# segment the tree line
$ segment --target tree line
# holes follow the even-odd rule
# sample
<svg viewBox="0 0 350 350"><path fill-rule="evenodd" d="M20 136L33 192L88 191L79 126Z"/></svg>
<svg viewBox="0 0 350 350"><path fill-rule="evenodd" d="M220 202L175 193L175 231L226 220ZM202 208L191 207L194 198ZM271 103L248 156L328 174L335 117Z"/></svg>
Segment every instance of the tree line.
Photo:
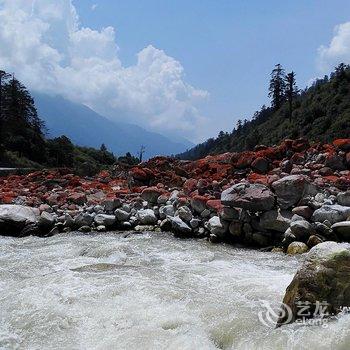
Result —
<svg viewBox="0 0 350 350"><path fill-rule="evenodd" d="M296 73L292 71L286 74L281 64L276 64L271 72L268 87L268 95L271 99L270 106L263 105L250 119L239 119L231 132L220 131L216 138L212 138L177 156L183 159L196 159L204 157L209 154L215 154L225 152L252 150L256 145L261 144L269 145L278 143L285 138L306 137L312 141L329 141L338 137L350 137L350 66L341 62L330 75L315 80L310 87L300 90L296 82Z"/></svg>
<svg viewBox="0 0 350 350"><path fill-rule="evenodd" d="M91 175L101 169L101 167L112 165L119 162L132 165L138 163L139 159L131 155L129 152L124 156L117 158L103 143L99 149L95 149L90 147L81 147L74 145L70 139L64 135L49 140L45 136L47 132L45 125L38 115L34 100L27 89L15 76L0 69L0 165L26 167L31 167L40 165L50 167L67 167L76 168L83 174ZM144 148L142 145L140 153L140 159L144 152Z"/></svg>

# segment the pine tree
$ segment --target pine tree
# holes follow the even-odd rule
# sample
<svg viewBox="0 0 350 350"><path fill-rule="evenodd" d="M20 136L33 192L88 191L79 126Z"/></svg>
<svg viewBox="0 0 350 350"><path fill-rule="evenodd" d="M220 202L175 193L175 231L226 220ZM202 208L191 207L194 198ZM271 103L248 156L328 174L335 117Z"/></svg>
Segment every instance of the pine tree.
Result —
<svg viewBox="0 0 350 350"><path fill-rule="evenodd" d="M286 86L285 95L288 102L289 108L289 119L291 122L293 109L293 104L294 98L298 95L299 91L299 90L296 84L295 73L295 72L291 71L293 72L288 73L285 79Z"/></svg>
<svg viewBox="0 0 350 350"><path fill-rule="evenodd" d="M269 92L268 96L272 98L272 102L271 103L272 107L276 110L280 108L285 99L285 75L284 70L281 65L282 64L276 64L271 74L271 78L269 88Z"/></svg>
<svg viewBox="0 0 350 350"><path fill-rule="evenodd" d="M3 138L3 127L5 120L5 111L6 107L4 101L4 86L7 84L10 77L10 75L4 71L0 70L0 146L1 146Z"/></svg>

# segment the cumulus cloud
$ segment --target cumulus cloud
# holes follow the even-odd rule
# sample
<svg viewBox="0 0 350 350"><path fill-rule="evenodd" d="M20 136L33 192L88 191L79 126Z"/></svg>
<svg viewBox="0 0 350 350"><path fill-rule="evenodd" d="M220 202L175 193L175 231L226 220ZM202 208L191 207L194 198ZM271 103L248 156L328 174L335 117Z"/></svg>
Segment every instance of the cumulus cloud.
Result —
<svg viewBox="0 0 350 350"><path fill-rule="evenodd" d="M346 22L336 26L334 30L334 35L329 45L319 47L318 52L318 61L319 69L323 72L327 72L333 69L337 65L342 62L349 64L350 62L350 22Z"/></svg>
<svg viewBox="0 0 350 350"><path fill-rule="evenodd" d="M198 113L197 104L208 96L207 92L193 87L185 81L184 70L181 64L177 60L151 45L147 46L137 54L137 63L126 68L119 59L115 28L107 27L98 31L81 25L75 8L70 0L0 0L0 68L14 73L32 89L44 92L60 94L74 101L85 104L112 119L123 116L136 123L147 125L156 130L162 131L182 131L186 135L196 139L200 124L206 120Z"/></svg>

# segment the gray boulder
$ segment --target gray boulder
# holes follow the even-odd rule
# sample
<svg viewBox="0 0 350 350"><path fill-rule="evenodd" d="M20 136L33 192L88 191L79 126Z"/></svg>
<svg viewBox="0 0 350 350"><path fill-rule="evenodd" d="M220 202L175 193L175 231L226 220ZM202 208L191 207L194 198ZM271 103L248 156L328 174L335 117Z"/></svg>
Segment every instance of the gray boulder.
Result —
<svg viewBox="0 0 350 350"><path fill-rule="evenodd" d="M291 222L292 215L291 211L279 210L274 209L276 210L271 210L263 213L260 218L260 227L266 230L271 230L280 232L284 233L288 228Z"/></svg>
<svg viewBox="0 0 350 350"><path fill-rule="evenodd" d="M168 219L171 222L173 231L178 234L189 234L193 231L192 230L180 217L176 216L174 217L168 217Z"/></svg>
<svg viewBox="0 0 350 350"><path fill-rule="evenodd" d="M226 231L227 231L227 225L226 225L222 222L218 216L213 216L213 217L209 219L208 224L207 226L210 232L211 233L219 237L220 237L224 236Z"/></svg>
<svg viewBox="0 0 350 350"><path fill-rule="evenodd" d="M79 228L85 226L91 226L94 220L94 218L91 214L85 213L81 213L77 216L75 217L74 222L75 226L76 226Z"/></svg>
<svg viewBox="0 0 350 350"><path fill-rule="evenodd" d="M49 213L44 211L45 212L42 212L39 218L38 223L39 227L45 230L50 230L54 225L56 220L55 219L52 214Z"/></svg>
<svg viewBox="0 0 350 350"><path fill-rule="evenodd" d="M137 217L141 225L151 225L157 223L157 218L155 215L154 211L151 209L142 209L137 212Z"/></svg>
<svg viewBox="0 0 350 350"><path fill-rule="evenodd" d="M230 207L223 207L220 213L220 217L225 220L231 221L232 220L238 220L240 217L241 209Z"/></svg>
<svg viewBox="0 0 350 350"><path fill-rule="evenodd" d="M128 212L122 209L116 209L114 213L116 218L119 222L123 222L128 220L131 215L130 212Z"/></svg>
<svg viewBox="0 0 350 350"><path fill-rule="evenodd" d="M191 211L189 207L185 206L180 206L178 210L178 215L182 220L186 222L190 222L192 220L193 216Z"/></svg>
<svg viewBox="0 0 350 350"><path fill-rule="evenodd" d="M332 225L331 227L341 241L345 241L348 242L350 241L350 221L341 221L343 222L338 222Z"/></svg>
<svg viewBox="0 0 350 350"><path fill-rule="evenodd" d="M101 214L97 214L94 219L96 225L101 226L109 227L112 226L116 223L116 219L114 215Z"/></svg>
<svg viewBox="0 0 350 350"><path fill-rule="evenodd" d="M303 305L309 305L308 311L311 317L315 315L317 302L327 302L321 307L324 308L323 316L340 313L342 307L346 307L350 306L350 247L349 243L339 243L328 241L315 245L307 255L306 259L297 272L287 289L283 299L282 310L277 325L278 326L293 322L297 319L303 317L298 312L298 306L300 302ZM288 309L284 306L287 305Z"/></svg>
<svg viewBox="0 0 350 350"><path fill-rule="evenodd" d="M326 220L327 220L332 224L337 223L335 222L345 221L350 215L350 207L343 206L335 204L336 205L324 205L320 208L316 210L313 214L311 219L315 222L322 222Z"/></svg>
<svg viewBox="0 0 350 350"><path fill-rule="evenodd" d="M298 203L304 195L314 193L315 190L304 175L289 175L278 180L272 183L272 187L275 192L277 197L277 201L279 205L282 209L287 209Z"/></svg>
<svg viewBox="0 0 350 350"><path fill-rule="evenodd" d="M161 219L165 219L168 216L174 216L175 214L175 210L173 206L174 205L167 205L160 207L159 212L159 214Z"/></svg>
<svg viewBox="0 0 350 350"><path fill-rule="evenodd" d="M223 205L232 207L241 208L254 212L262 211L266 211L272 209L275 202L275 198L273 194L267 186L260 184L239 183L223 191L221 195L221 201Z"/></svg>
<svg viewBox="0 0 350 350"><path fill-rule="evenodd" d="M306 239L315 232L315 231L312 225L308 221L304 220L297 220L299 221L295 221L290 224L290 229L294 236L298 239Z"/></svg>
<svg viewBox="0 0 350 350"><path fill-rule="evenodd" d="M337 202L341 205L345 206L349 206L350 208L350 191L346 191L348 192L342 192L338 193L337 198Z"/></svg>
<svg viewBox="0 0 350 350"><path fill-rule="evenodd" d="M39 218L39 212L35 209L30 207L19 205L0 205L0 235L19 235L22 229L29 225L37 225Z"/></svg>

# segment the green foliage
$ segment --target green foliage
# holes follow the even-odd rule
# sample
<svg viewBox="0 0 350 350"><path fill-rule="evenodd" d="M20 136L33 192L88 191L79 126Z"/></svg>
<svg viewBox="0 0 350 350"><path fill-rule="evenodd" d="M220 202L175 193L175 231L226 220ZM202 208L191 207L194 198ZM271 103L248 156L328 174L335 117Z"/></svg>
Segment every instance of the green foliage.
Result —
<svg viewBox="0 0 350 350"><path fill-rule="evenodd" d="M230 134L219 135L216 139L212 138L179 155L183 159L196 159L204 157L209 154L217 154L228 151L233 152L253 149L256 144L272 145L280 143L284 138L292 138L305 137L312 141L329 142L337 138L350 138L350 69L348 65L340 64L330 76L315 81L312 86L297 94L293 90L292 111L290 116L290 103L287 99L277 110L274 105L270 107L263 107L255 113L251 121L245 122L239 121L236 128ZM295 81L291 82L295 87Z"/></svg>
<svg viewBox="0 0 350 350"><path fill-rule="evenodd" d="M74 169L78 174L91 176L104 169L118 162L113 153L109 152L106 146L102 144L99 150L92 148L75 146L67 136L62 136L52 139L46 140L44 136L45 126L38 116L33 99L25 87L17 80L12 76L0 70L0 165L28 168L37 168L42 166L49 167L68 167ZM134 156L127 157L127 161L134 162Z"/></svg>
<svg viewBox="0 0 350 350"><path fill-rule="evenodd" d="M118 158L118 162L121 163L129 165L137 165L139 163L139 159L131 154L130 152L127 152L125 155Z"/></svg>

